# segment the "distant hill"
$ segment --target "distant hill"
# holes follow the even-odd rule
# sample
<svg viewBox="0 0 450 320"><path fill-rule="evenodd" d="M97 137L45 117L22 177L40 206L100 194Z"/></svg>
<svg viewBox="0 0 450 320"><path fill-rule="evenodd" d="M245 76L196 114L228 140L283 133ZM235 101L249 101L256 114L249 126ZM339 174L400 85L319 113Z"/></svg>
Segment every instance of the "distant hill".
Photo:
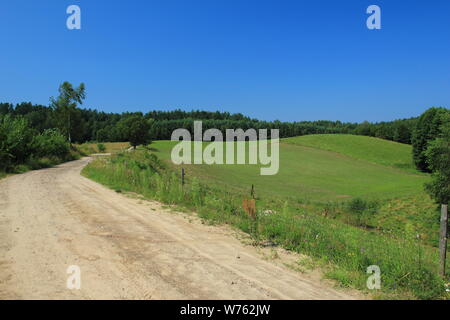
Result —
<svg viewBox="0 0 450 320"><path fill-rule="evenodd" d="M412 147L409 145L377 138L356 135L336 134L319 134L317 135L309 135L284 139L282 141L286 143L336 152L356 159L363 160L376 164L398 168L406 170L410 172L418 173L412 161Z"/></svg>

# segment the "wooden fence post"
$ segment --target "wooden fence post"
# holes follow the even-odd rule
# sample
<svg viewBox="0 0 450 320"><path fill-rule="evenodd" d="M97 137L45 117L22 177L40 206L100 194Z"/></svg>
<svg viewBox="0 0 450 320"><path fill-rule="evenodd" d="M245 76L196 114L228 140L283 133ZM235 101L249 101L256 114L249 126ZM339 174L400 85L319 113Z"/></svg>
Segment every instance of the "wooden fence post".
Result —
<svg viewBox="0 0 450 320"><path fill-rule="evenodd" d="M185 183L185 172L184 168L181 168L181 181L183 187Z"/></svg>
<svg viewBox="0 0 450 320"><path fill-rule="evenodd" d="M444 277L445 277L446 258L447 244L447 236L448 214L448 205L441 204L441 209L440 231L439 251L440 253L440 275Z"/></svg>

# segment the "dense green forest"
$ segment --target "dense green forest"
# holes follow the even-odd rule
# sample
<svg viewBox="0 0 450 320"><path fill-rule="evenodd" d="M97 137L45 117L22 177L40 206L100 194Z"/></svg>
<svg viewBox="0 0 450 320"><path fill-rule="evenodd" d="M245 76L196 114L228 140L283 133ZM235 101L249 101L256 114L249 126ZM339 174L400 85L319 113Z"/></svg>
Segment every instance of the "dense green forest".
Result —
<svg viewBox="0 0 450 320"><path fill-rule="evenodd" d="M299 121L295 122L265 121L250 118L240 114L231 114L227 112L210 112L197 110L188 112L180 110L168 111L152 111L145 113L139 112L133 113L127 112L119 114L115 113L107 113L90 109L77 108L73 110L70 121L71 125L71 137L73 142L80 143L88 141L111 142L125 141L129 138L123 131L126 120L130 118L141 118L152 121L149 131L149 136L154 140L167 140L171 138L171 133L178 128L193 129L193 120L203 120L203 129L216 128L222 130L229 128L241 128L245 130L249 128L260 129L279 129L281 138L313 134L342 133L372 136L403 143L411 143L412 133L419 118L412 118L387 122L371 123L367 122L359 123L346 123L339 121ZM46 129L63 128L59 122L57 112L51 106L36 105L29 102L25 102L14 105L9 103L0 103L0 116L10 115L14 117L24 117L31 127L41 133Z"/></svg>

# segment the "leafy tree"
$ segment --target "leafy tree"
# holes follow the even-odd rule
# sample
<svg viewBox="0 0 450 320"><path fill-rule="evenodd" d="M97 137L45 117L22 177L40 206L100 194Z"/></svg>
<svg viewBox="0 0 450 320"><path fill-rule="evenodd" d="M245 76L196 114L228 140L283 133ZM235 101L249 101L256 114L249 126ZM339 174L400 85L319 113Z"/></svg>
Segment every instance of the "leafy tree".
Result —
<svg viewBox="0 0 450 320"><path fill-rule="evenodd" d="M0 103L0 115L12 114L14 110L13 105L8 103Z"/></svg>
<svg viewBox="0 0 450 320"><path fill-rule="evenodd" d="M128 140L135 150L137 145L146 144L150 143L149 131L150 129L150 123L146 120L142 118L135 118L131 123L128 133Z"/></svg>
<svg viewBox="0 0 450 320"><path fill-rule="evenodd" d="M103 129L99 129L96 134L96 140L98 141L109 142L111 141L109 137L110 137L109 132L107 128L101 128Z"/></svg>
<svg viewBox="0 0 450 320"><path fill-rule="evenodd" d="M54 110L56 117L56 121L61 131L67 136L69 143L71 143L73 134L79 128L81 121L80 113L77 108L77 103L81 105L85 97L85 88L84 83L81 83L78 88L73 88L72 84L68 82L65 82L59 86L59 95L57 99L51 98L51 105Z"/></svg>
<svg viewBox="0 0 450 320"><path fill-rule="evenodd" d="M426 190L438 204L449 204L450 196L450 113L445 113L442 118L443 122L441 126L441 133L438 138L431 142L430 142L425 154L429 167L432 171L432 181L425 185Z"/></svg>
<svg viewBox="0 0 450 320"><path fill-rule="evenodd" d="M135 148L139 145L144 144L150 143L150 137L149 133L151 128L152 121L151 119L147 120L139 115L132 115L123 119L118 123L116 127L120 140L125 141L129 141L131 145Z"/></svg>
<svg viewBox="0 0 450 320"><path fill-rule="evenodd" d="M408 144L410 143L411 133L409 129L405 123L399 123L395 129L393 140L397 142Z"/></svg>
<svg viewBox="0 0 450 320"><path fill-rule="evenodd" d="M359 135L363 135L368 136L373 135L372 133L373 129L372 131L373 124L372 126L368 121L364 121L364 122L360 124L356 130L356 133Z"/></svg>
<svg viewBox="0 0 450 320"><path fill-rule="evenodd" d="M429 166L427 162L427 158L425 152L427 150L429 142L433 140L440 134L440 130L443 120L443 115L448 114L449 110L444 108L437 108L433 107L424 112L419 118L414 131L412 139L413 153L413 159L416 166L419 170L426 172L431 172L431 168Z"/></svg>

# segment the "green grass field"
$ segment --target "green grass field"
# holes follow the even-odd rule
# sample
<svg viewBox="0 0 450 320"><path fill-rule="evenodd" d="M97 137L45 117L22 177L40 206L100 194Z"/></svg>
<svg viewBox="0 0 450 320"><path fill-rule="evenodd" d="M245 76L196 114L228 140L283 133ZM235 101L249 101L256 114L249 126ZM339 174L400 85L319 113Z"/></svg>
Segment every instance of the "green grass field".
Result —
<svg viewBox="0 0 450 320"><path fill-rule="evenodd" d="M260 165L189 165L185 166L188 173L206 179L210 183L243 190L249 189L253 183L260 195L265 194L316 201L326 201L361 197L375 199L385 199L414 194L423 193L422 186L424 182L428 180L427 176L412 171L412 169L402 170L386 165L380 165L381 161L391 164L396 163L396 158L406 166L412 166L410 151L410 146L367 137L357 137L358 144L362 146L365 139L365 148L373 153L354 150L358 148L343 148L354 140L354 136L337 136L333 140L327 135L318 135L282 140L280 144L280 165L279 174L272 176L260 176L259 171ZM158 141L151 145L161 159L169 161L171 148L177 143L169 141ZM315 140L320 142L323 137L327 142L316 147L311 146ZM396 156L390 152L396 146L400 147ZM302 145L303 141L307 142L308 146ZM378 149L380 156L375 157ZM335 151L329 151L324 149L335 149ZM371 160L364 159L364 155Z"/></svg>
<svg viewBox="0 0 450 320"><path fill-rule="evenodd" d="M416 174L418 173L413 164L411 156L412 146L395 142L372 137L354 135L334 134L319 134L317 135L309 135L284 139L283 142L300 146L308 147L330 151L375 164L402 169Z"/></svg>
<svg viewBox="0 0 450 320"><path fill-rule="evenodd" d="M280 165L279 174L272 176L261 176L259 173L260 165L184 165L187 176L199 178L202 182L219 189L246 195L254 184L259 199L274 198L287 199L292 203L299 203L308 210L320 213L326 210L331 211L332 216L353 225L364 226L395 237L410 237L419 235L422 241L431 246L438 246L439 213L436 206L423 189L423 184L429 180L429 176L415 170L411 156L412 146L371 137L348 135L309 135L300 137L282 139L280 143ZM375 201L380 205L377 214L357 216L342 209L342 203L358 197L367 201ZM170 153L176 142L168 141L155 141L152 146L158 156L170 165Z"/></svg>
<svg viewBox="0 0 450 320"><path fill-rule="evenodd" d="M415 171L412 166L409 146L372 138L343 135L315 135L281 140L280 145L280 170L276 176L260 176L260 165L184 165L187 181L185 188L181 188L179 173L181 169L170 162L170 153L176 142L166 141L156 141L150 147L150 151L142 149L135 152L120 153L110 159L100 159L91 163L82 173L87 176L116 190L137 192L147 197L195 211L205 220L231 224L256 237L272 241L286 248L306 254L312 257L328 270L327 275L344 285L364 289L366 276L365 269L370 264L380 265L383 272L384 286L382 292L389 297L432 298L442 297L442 287L437 275L438 256L436 248L439 223L437 208L423 190L423 184L430 178L426 175ZM252 183L256 189L258 212L261 216L256 227L241 209L242 199L249 197ZM268 215L263 213L270 209L275 213Z"/></svg>

